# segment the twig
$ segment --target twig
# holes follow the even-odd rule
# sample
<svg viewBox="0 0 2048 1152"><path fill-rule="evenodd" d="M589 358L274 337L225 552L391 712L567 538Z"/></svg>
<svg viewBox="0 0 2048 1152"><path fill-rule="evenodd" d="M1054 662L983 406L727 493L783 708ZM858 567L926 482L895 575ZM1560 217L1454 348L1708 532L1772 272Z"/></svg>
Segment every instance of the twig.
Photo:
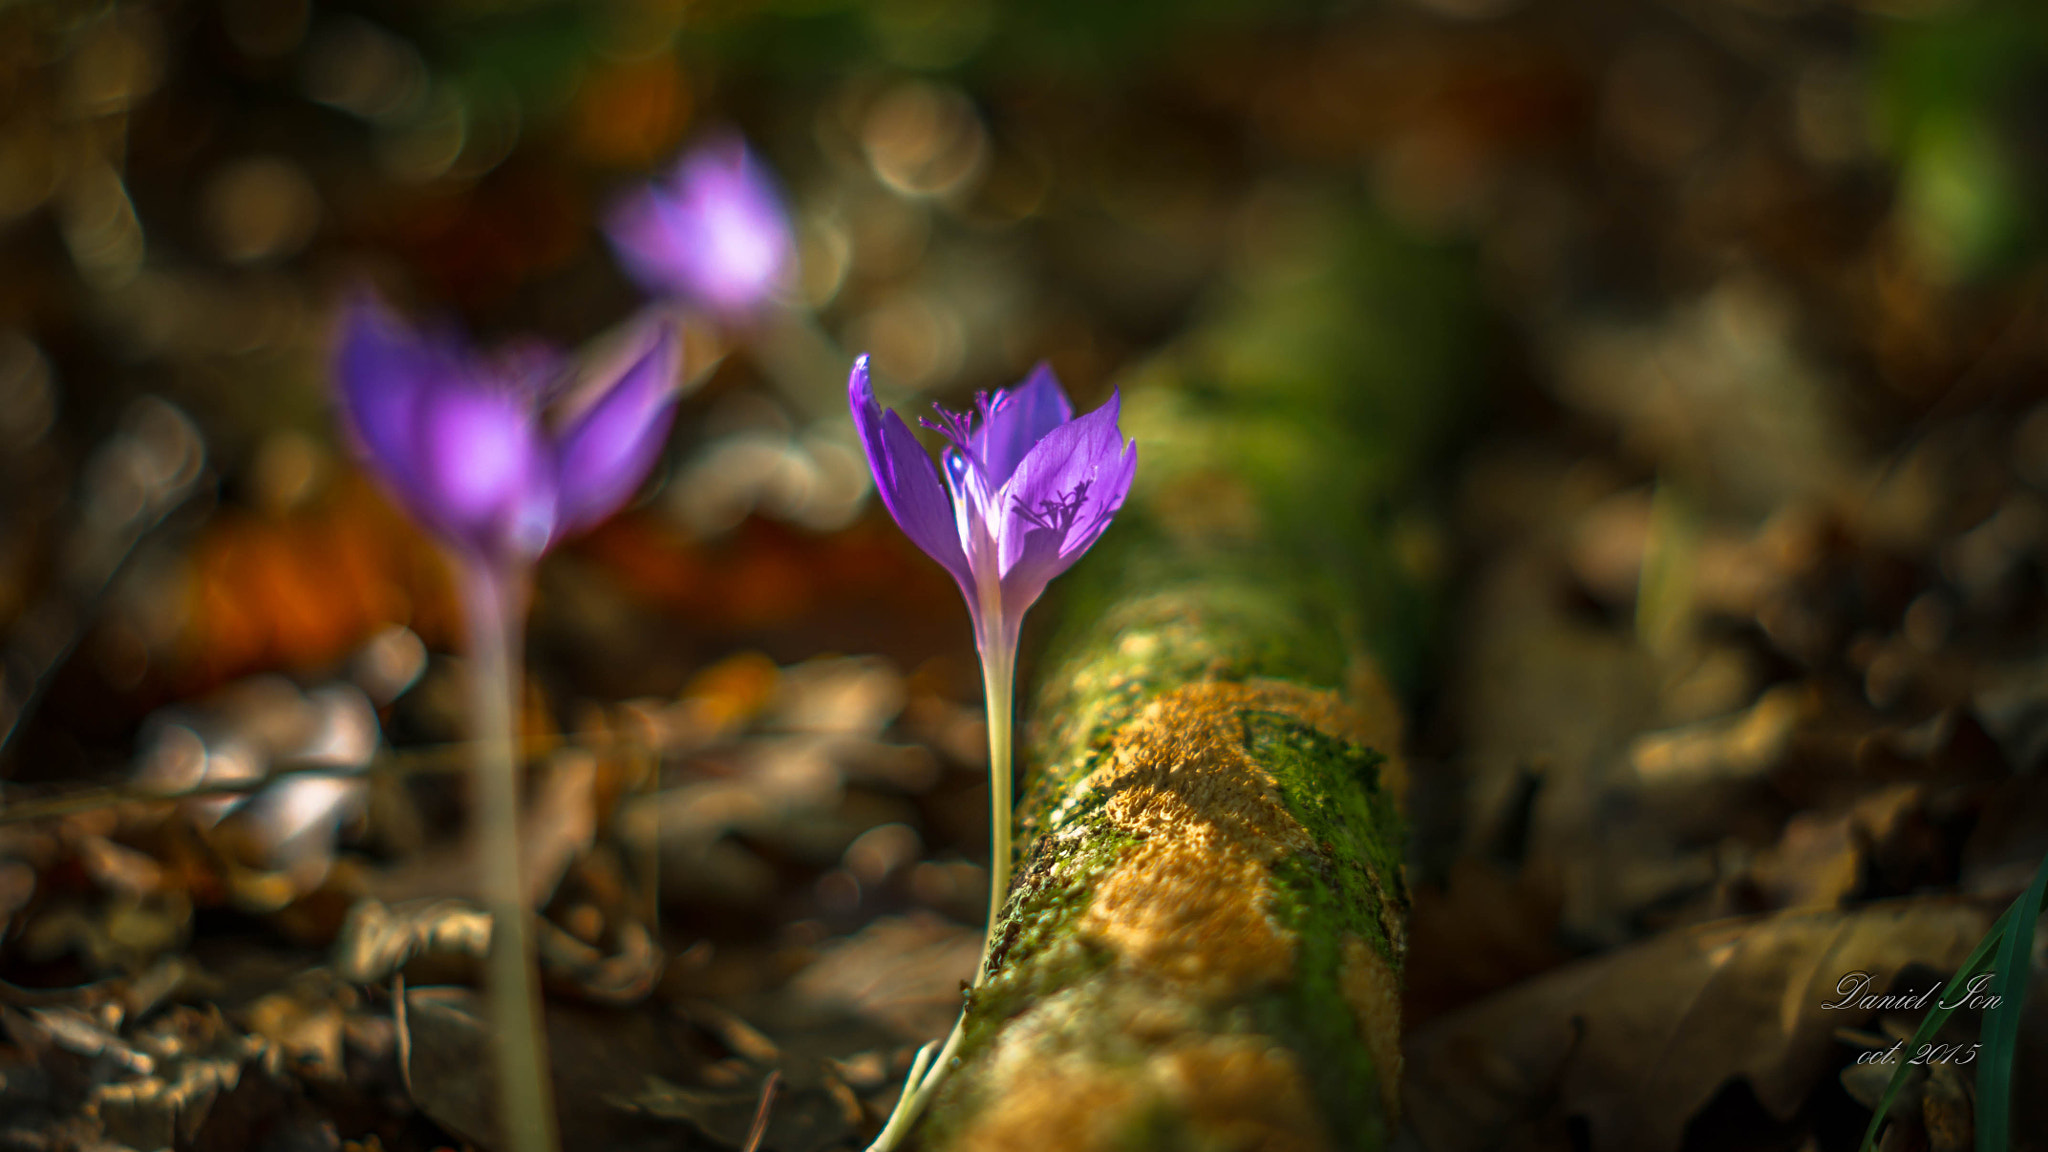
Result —
<svg viewBox="0 0 2048 1152"><path fill-rule="evenodd" d="M764 1082L760 1102L741 1152L757 1152L766 1134L773 1100L779 1085L780 1070L771 1070Z"/></svg>

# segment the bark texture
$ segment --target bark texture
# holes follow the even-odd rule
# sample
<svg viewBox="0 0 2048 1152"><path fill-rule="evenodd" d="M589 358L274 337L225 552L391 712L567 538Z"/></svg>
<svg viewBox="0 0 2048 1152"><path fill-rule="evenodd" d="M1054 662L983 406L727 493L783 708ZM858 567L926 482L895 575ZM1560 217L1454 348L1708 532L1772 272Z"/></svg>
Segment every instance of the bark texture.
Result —
<svg viewBox="0 0 2048 1152"><path fill-rule="evenodd" d="M1421 603L1403 595L1383 506L1439 436L1462 369L1462 284L1443 259L1400 246L1340 206L1305 204L1205 323L1127 385L1125 429L1139 439L1138 486L1117 523L1064 589L1064 620L1027 729L1018 839L1023 848L985 984L973 994L959 1059L919 1134L925 1149L1373 1149L1385 1146L1394 1122L1400 1072L1399 1005L1405 910L1399 721L1379 655L1404 651Z"/></svg>

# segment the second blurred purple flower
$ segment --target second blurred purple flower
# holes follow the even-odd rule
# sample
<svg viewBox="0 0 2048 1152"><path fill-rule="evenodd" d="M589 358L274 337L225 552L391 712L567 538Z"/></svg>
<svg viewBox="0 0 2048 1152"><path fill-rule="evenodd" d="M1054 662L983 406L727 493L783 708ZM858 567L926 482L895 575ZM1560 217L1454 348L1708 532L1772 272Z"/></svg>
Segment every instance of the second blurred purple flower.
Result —
<svg viewBox="0 0 2048 1152"><path fill-rule="evenodd" d="M588 381L587 404L555 428L546 424L545 411L571 381L575 365L549 350L526 347L482 357L449 333L417 331L365 292L347 304L336 358L345 420L368 462L412 515L464 553L501 566L533 560L562 537L595 526L630 498L657 457L673 420L680 342L665 324L644 338L641 345Z"/></svg>
<svg viewBox="0 0 2048 1152"><path fill-rule="evenodd" d="M607 235L629 274L652 294L675 297L729 318L742 318L769 302L786 277L795 248L787 213L770 175L737 135L721 135L685 154L665 177L636 189L615 205L606 222Z"/></svg>

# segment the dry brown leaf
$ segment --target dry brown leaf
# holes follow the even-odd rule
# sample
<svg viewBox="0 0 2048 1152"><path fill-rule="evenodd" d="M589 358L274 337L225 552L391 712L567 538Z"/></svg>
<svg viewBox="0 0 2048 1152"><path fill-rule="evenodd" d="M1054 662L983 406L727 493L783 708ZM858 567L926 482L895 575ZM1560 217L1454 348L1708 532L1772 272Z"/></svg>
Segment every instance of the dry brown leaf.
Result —
<svg viewBox="0 0 2048 1152"><path fill-rule="evenodd" d="M1565 967L1433 1022L1409 1041L1408 1118L1430 1152L1495 1149L1515 1142L1530 1124L1582 1117L1593 1149L1677 1149L1690 1119L1732 1079L1744 1078L1764 1108L1782 1120L1792 1115L1829 1069L1833 1030L1864 1025L1874 1013L1852 1009L1826 1010L1843 975L1870 972L1878 990L1909 962L1952 971L1987 930L1993 915L1980 905L1929 897L1852 911L1795 912L1693 927Z"/></svg>
<svg viewBox="0 0 2048 1152"><path fill-rule="evenodd" d="M682 1025L661 1012L595 1008L552 1000L544 1004L547 1041L562 1132L575 1134L574 1147L611 1147L632 1124L608 1100L611 1095L652 1076L682 1082L693 1081L697 1060L690 1052ZM410 988L405 995L410 1036L409 1070L414 1099L423 1112L449 1130L488 1145L497 1121L482 995L466 988L444 987Z"/></svg>
<svg viewBox="0 0 2048 1152"><path fill-rule="evenodd" d="M773 1097L768 1112L761 1112L764 1090L760 1081L729 1089L688 1089L651 1076L637 1092L619 1094L615 1101L620 1107L656 1119L686 1123L718 1146L744 1149L760 1146L754 1132L758 1123L767 1147L795 1152L818 1152L839 1142L845 1136L850 1120L829 1091L814 1088L783 1092Z"/></svg>
<svg viewBox="0 0 2048 1152"><path fill-rule="evenodd" d="M1704 780L1738 779L1764 773L1777 766L1784 756L1800 723L1813 717L1819 711L1819 701L1809 686L1783 683L1767 691L1744 711L1668 730L1646 733L1635 739L1628 754L1634 770L1647 786L1687 785Z"/></svg>
<svg viewBox="0 0 2048 1152"><path fill-rule="evenodd" d="M349 986L334 986L331 981L313 978L300 980L291 987L264 996L240 1011L239 1018L250 1032L277 1046L289 1058L296 1073L307 1078L339 1083L344 1079L343 1038L347 1014L355 1005L357 997Z"/></svg>
<svg viewBox="0 0 2048 1152"><path fill-rule="evenodd" d="M491 915L458 900L420 901L390 907L367 897L353 906L332 951L335 974L349 983L376 984L420 961L429 975L472 968L486 957L492 928ZM534 920L536 958L550 990L570 992L599 1004L629 1004L644 998L658 980L667 960L646 928L630 921L617 925L613 951L601 951L575 938L544 917Z"/></svg>
<svg viewBox="0 0 2048 1152"><path fill-rule="evenodd" d="M528 907L546 907L573 860L591 849L599 818L595 795L599 766L597 758L581 750L567 749L556 752L543 774L535 796L522 821L522 851L525 873L522 883Z"/></svg>
<svg viewBox="0 0 2048 1152"><path fill-rule="evenodd" d="M266 1053L267 1041L232 1028L216 1009L173 1008L161 1015L136 1037L138 1044L156 1053L159 1061L152 1075L95 1086L89 1107L102 1121L108 1140L135 1148L191 1147L212 1116L216 1103L243 1083L246 1071Z"/></svg>
<svg viewBox="0 0 2048 1152"><path fill-rule="evenodd" d="M799 1002L842 1009L887 1028L901 1038L921 1042L944 1034L961 1010L961 985L973 976L981 934L923 913L906 917L881 917L853 936L826 946L819 958L794 977L789 988Z"/></svg>
<svg viewBox="0 0 2048 1152"><path fill-rule="evenodd" d="M1998 783L1985 798L1982 817L1973 828L1961 852L1959 886L1966 892L1990 896L2009 895L2025 887L2042 857L2048 854L2048 777L2018 777Z"/></svg>
<svg viewBox="0 0 2048 1152"><path fill-rule="evenodd" d="M1880 788L1841 811L1800 813L1788 821L1776 845L1760 854L1749 870L1751 880L1771 908L1835 908L1864 885L1864 874L1873 857L1926 801L1927 787L1911 782Z"/></svg>
<svg viewBox="0 0 2048 1152"><path fill-rule="evenodd" d="M714 1066L705 1065L682 1017L657 1011L597 1008L551 1001L546 1004L546 1026L560 1125L570 1147L613 1148L665 1121L686 1121L725 1147L742 1143L758 1103L765 1065L735 1058L745 1083L730 1087L706 1086ZM416 988L405 993L411 1040L409 1063L414 1099L428 1116L451 1131L488 1144L496 1122L482 996L466 988ZM842 1140L851 1121L808 1059L778 1100L770 1119L768 1147L813 1152ZM702 1004L692 1006L692 1021L716 1020L716 1035L761 1055L779 1055L778 1046L733 1014Z"/></svg>
<svg viewBox="0 0 2048 1152"><path fill-rule="evenodd" d="M1444 886L1418 885L1414 892L1409 923L1410 956L1430 957L1432 962L1408 969L1403 1013L1410 1027L1472 1000L1554 967L1568 958L1556 942L1559 900L1555 878L1538 869L1509 870L1479 856L1465 855L1452 862Z"/></svg>

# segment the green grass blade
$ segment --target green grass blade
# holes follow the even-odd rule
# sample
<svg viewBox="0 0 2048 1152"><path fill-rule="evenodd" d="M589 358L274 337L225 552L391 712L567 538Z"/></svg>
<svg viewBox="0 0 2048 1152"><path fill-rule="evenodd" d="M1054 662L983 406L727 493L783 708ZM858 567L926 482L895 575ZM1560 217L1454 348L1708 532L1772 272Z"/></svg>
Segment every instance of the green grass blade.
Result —
<svg viewBox="0 0 2048 1152"><path fill-rule="evenodd" d="M1955 994L1974 976L1984 970L2020 905L2017 901L1995 923L1936 997L1936 1006L1930 1010L1904 1048L1903 1052L1912 1053L1930 1041L1954 1012L1954 1008L1942 1008L1942 1004L1955 1003ZM1883 1122L1903 1085L1911 1066L1906 1059L1901 1059L1873 1113L1862 1143L1862 1152L1875 1152L1877 1137Z"/></svg>
<svg viewBox="0 0 2048 1152"><path fill-rule="evenodd" d="M1977 1082L1977 1152L2005 1152L2009 1148L2013 1071L2017 1050L2021 1013L2029 982L2033 938L2038 917L2048 893L2048 856L2044 858L2031 883L2008 916L2018 915L2007 927L1999 947L1992 990L1999 1003L1986 1009L1982 1035L1983 1044Z"/></svg>

